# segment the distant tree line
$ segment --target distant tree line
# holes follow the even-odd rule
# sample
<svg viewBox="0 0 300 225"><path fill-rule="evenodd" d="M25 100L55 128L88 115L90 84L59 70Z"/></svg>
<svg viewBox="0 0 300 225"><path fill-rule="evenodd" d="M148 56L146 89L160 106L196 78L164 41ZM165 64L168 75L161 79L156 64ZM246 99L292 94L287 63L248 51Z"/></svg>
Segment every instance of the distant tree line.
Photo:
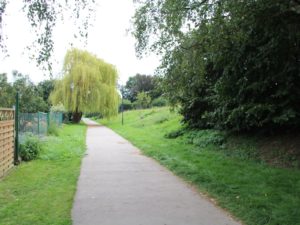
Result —
<svg viewBox="0 0 300 225"><path fill-rule="evenodd" d="M138 3L133 23L134 29L133 33L137 41L137 52L140 56L146 52L153 51L165 54L159 72L164 76L163 89L171 104L179 107L185 122L192 127L201 128L214 128L241 131L259 130L268 131L292 129L299 129L300 125L300 2L295 0L267 0L247 1L225 0L202 1L194 0L189 1L181 0L172 1L166 0L149 0Z"/></svg>
<svg viewBox="0 0 300 225"><path fill-rule="evenodd" d="M161 86L162 82L161 78L157 76L144 75L140 74L136 74L136 75L129 78L124 87L121 87L122 96L124 97L123 104L124 110L144 108L148 108L152 106L163 106L167 105L167 100L163 96L163 91Z"/></svg>
<svg viewBox="0 0 300 225"><path fill-rule="evenodd" d="M48 100L50 94L54 87L54 80L46 80L39 83L35 85L29 78L29 76L21 74L17 71L13 71L13 82L8 82L7 73L0 74L0 107L5 108L12 108L15 104L15 97L17 92L19 92L19 103L20 111L23 112L33 113L38 111L45 112L49 112L51 105Z"/></svg>

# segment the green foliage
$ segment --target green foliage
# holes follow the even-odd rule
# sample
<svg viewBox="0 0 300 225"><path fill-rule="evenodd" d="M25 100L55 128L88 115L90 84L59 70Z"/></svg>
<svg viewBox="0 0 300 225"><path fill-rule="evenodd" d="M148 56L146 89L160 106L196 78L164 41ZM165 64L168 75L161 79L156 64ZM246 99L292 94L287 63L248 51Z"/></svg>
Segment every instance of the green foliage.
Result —
<svg viewBox="0 0 300 225"><path fill-rule="evenodd" d="M221 146L226 140L224 133L214 130L193 130L195 131L190 131L186 133L187 138L188 142L200 147L206 147L210 145L212 145Z"/></svg>
<svg viewBox="0 0 300 225"><path fill-rule="evenodd" d="M67 112L65 108L62 103L59 103L59 104L51 106L50 111L53 112Z"/></svg>
<svg viewBox="0 0 300 225"><path fill-rule="evenodd" d="M151 102L151 105L154 107L163 107L168 105L168 103L167 99L166 99L163 97L159 97L155 99Z"/></svg>
<svg viewBox="0 0 300 225"><path fill-rule="evenodd" d="M54 88L55 82L56 81L52 79L50 80L46 80L42 81L37 85L37 89L39 93L39 96L43 98L43 99L45 103L46 101L48 110L50 109L51 105L49 99L50 95Z"/></svg>
<svg viewBox="0 0 300 225"><path fill-rule="evenodd" d="M201 148L207 147L211 145L216 146L220 146L226 143L226 137L224 133L216 130L194 130L184 129L182 128L177 130L169 132L164 135L165 138L170 139L175 139L179 137L184 136L184 140L189 144L192 144Z"/></svg>
<svg viewBox="0 0 300 225"><path fill-rule="evenodd" d="M27 135L24 140L24 143L20 144L20 155L22 160L25 161L30 161L36 159L39 155L42 149L42 144L38 136L31 135Z"/></svg>
<svg viewBox="0 0 300 225"><path fill-rule="evenodd" d="M51 95L52 104L57 104L62 103L68 112L73 112L74 122L79 122L83 112L88 113L97 112L106 117L115 116L117 113L119 102L119 97L116 90L117 74L116 68L112 65L107 63L88 52L76 49L69 50L65 56L64 67L64 77L56 83L54 91ZM74 118L78 116L80 118Z"/></svg>
<svg viewBox="0 0 300 225"><path fill-rule="evenodd" d="M14 90L11 84L9 82L8 84L7 75L5 74L0 74L0 94L1 92L0 99L0 107L3 107L8 108L13 106L14 104Z"/></svg>
<svg viewBox="0 0 300 225"><path fill-rule="evenodd" d="M152 76L146 75L136 74L135 76L129 77L129 78L124 88L124 98L128 99L132 102L136 101L138 93L143 92L148 92L154 88Z"/></svg>
<svg viewBox="0 0 300 225"><path fill-rule="evenodd" d="M57 136L59 135L59 128L57 124L55 123L57 122L52 121L51 120L47 130L48 135Z"/></svg>
<svg viewBox="0 0 300 225"><path fill-rule="evenodd" d="M153 98L155 98L159 97L162 93L162 91L160 87L160 79L158 76L154 76L137 74L135 76L129 77L129 78L125 85L123 93L123 97L130 100L132 102L136 101L138 93L143 92L147 92L153 100Z"/></svg>
<svg viewBox="0 0 300 225"><path fill-rule="evenodd" d="M151 101L151 97L145 92L142 92L138 93L137 97L136 104L138 108L143 108L141 109L149 108L150 106Z"/></svg>
<svg viewBox="0 0 300 225"><path fill-rule="evenodd" d="M178 130L172 131L165 134L164 137L168 139L175 139L181 136L185 133L182 129L180 129Z"/></svg>
<svg viewBox="0 0 300 225"><path fill-rule="evenodd" d="M134 107L132 102L131 104L131 101L127 99L123 99L123 103L121 102L120 106L119 107L119 111L123 110L122 109L122 106L124 111L127 110L132 110ZM121 105L123 104L123 106Z"/></svg>
<svg viewBox="0 0 300 225"><path fill-rule="evenodd" d="M164 76L164 89L171 104L180 106L184 121L192 127L225 129L239 131L259 130L272 131L289 128L299 128L300 124L300 69L299 65L300 57L300 5L298 1L272 0L263 0L242 2L233 0L217 1L182 1L155 0L140 2L134 18L134 34L137 40L137 52L141 54L148 51L165 52L160 71Z"/></svg>
<svg viewBox="0 0 300 225"><path fill-rule="evenodd" d="M0 74L0 89L1 93L0 98L0 107L4 107L11 108L15 103L15 96L18 91L19 93L19 106L21 112L28 112L32 113L40 111L49 111L49 107L50 107L46 98L43 94L44 90L41 84L36 85L30 80L28 75L23 75L17 71L13 71L13 76L14 80L12 83L8 83L6 74ZM46 83L49 81L43 81Z"/></svg>

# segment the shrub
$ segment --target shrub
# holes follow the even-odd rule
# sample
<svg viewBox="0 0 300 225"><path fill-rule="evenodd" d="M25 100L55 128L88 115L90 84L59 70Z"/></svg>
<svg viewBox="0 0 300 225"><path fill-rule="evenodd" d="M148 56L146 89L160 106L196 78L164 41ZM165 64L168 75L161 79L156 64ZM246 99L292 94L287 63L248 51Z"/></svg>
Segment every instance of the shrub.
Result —
<svg viewBox="0 0 300 225"><path fill-rule="evenodd" d="M168 101L164 98L163 97L159 97L155 99L154 99L151 104L153 108L154 107L161 107L166 106L168 105Z"/></svg>
<svg viewBox="0 0 300 225"><path fill-rule="evenodd" d="M134 108L133 105L130 100L126 99L123 99L123 107L124 111L128 110L132 110ZM122 102L119 107L119 110L121 113L122 109Z"/></svg>
<svg viewBox="0 0 300 225"><path fill-rule="evenodd" d="M196 130L194 131L190 131L187 136L188 140L188 142L200 147L205 147L209 145L222 145L225 141L225 136L222 132L215 130Z"/></svg>
<svg viewBox="0 0 300 225"><path fill-rule="evenodd" d="M183 135L184 133L185 132L181 129L179 130L172 131L164 135L164 137L170 139L174 139L178 137Z"/></svg>
<svg viewBox="0 0 300 225"><path fill-rule="evenodd" d="M37 158L42 148L42 145L40 140L37 136L31 135L27 135L23 144L20 144L20 155L22 159L22 160L27 161L33 160Z"/></svg>
<svg viewBox="0 0 300 225"><path fill-rule="evenodd" d="M149 108L150 106L151 101L151 97L145 92L140 92L139 94L138 92L137 99L136 103L138 107L139 108L143 108L141 109Z"/></svg>

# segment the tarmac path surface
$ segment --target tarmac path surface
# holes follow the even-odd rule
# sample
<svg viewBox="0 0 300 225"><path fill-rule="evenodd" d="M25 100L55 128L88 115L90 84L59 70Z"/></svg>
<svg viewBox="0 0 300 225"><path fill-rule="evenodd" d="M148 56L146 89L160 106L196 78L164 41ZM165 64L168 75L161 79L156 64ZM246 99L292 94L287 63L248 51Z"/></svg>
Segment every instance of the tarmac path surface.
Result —
<svg viewBox="0 0 300 225"><path fill-rule="evenodd" d="M78 182L77 190L72 211L73 225L240 225L240 223L231 218L231 216L221 209L216 206L204 196L152 159L142 155L140 151L126 140L111 130L103 126L99 126L94 122L84 118L84 122L89 125L87 133L87 150L86 155L82 161L81 172Z"/></svg>

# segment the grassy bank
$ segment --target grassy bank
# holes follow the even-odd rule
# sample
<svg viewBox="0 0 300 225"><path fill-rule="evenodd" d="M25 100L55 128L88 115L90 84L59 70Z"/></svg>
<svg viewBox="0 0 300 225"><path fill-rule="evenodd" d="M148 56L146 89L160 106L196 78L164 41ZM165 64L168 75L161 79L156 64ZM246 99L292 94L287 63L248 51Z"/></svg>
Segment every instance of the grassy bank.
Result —
<svg viewBox="0 0 300 225"><path fill-rule="evenodd" d="M125 123L122 127L120 117L110 120L100 120L101 123L111 128L129 140L135 145L141 149L145 154L154 158L172 171L195 185L203 192L214 198L220 206L226 208L236 217L240 219L246 224L260 225L264 224L283 225L295 225L300 224L300 171L296 169L284 169L276 168L267 164L255 157L256 148L254 144L250 141L245 140L238 144L234 143L232 138L225 142L221 133L214 131L188 132L176 132L181 129L180 120L180 116L175 113L170 113L167 108L154 109L133 111L126 112L124 116Z"/></svg>
<svg viewBox="0 0 300 225"><path fill-rule="evenodd" d="M86 127L83 125L66 125L60 130L58 138L51 136L46 138L43 145L43 150L38 160L35 160L27 163L23 163L12 171L7 177L0 181L0 224L3 225L67 225L71 224L71 209L76 188L77 179L79 175L81 159L85 149L85 137Z"/></svg>

